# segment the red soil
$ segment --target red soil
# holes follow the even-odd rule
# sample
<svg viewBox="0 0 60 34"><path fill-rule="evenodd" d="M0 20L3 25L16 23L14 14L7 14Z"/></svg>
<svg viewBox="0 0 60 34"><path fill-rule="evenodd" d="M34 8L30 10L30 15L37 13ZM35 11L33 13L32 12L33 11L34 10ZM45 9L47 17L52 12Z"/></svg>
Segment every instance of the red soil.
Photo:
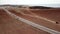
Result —
<svg viewBox="0 0 60 34"><path fill-rule="evenodd" d="M15 19L10 16L2 9L0 9L0 34L50 34L46 32L35 28L22 22ZM11 9L12 12L17 14L21 16L21 17L25 17L24 16L15 12Z"/></svg>
<svg viewBox="0 0 60 34"><path fill-rule="evenodd" d="M59 9L49 9L48 11L47 9L40 9L40 10L30 10L32 13L29 13L26 9L25 11L21 11L21 12L24 12L26 14L25 12L27 12L29 15L23 15L23 14L19 13L17 11L14 10L9 10L11 12L23 18L24 18L31 21L32 21L39 24L55 30L60 31L60 24L52 23L48 21L43 20L35 17L31 17L31 16L29 16L29 15L35 16L32 13L34 13L37 14L38 16L41 16L50 19L50 20L53 20L60 23L60 19L59 20L60 16L59 13L60 13L59 11L60 11ZM23 9L22 9L23 10ZM58 16L58 17L57 17Z"/></svg>

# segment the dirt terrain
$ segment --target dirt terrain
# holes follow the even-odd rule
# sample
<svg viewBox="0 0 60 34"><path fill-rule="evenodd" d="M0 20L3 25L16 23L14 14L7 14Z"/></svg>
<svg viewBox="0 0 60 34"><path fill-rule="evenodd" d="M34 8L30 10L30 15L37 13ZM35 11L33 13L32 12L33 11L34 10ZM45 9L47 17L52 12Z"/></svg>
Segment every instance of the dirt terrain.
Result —
<svg viewBox="0 0 60 34"><path fill-rule="evenodd" d="M44 10L31 10L32 12L38 15L49 19L60 23L60 9L47 9L49 10L46 9ZM38 12L37 13L37 11L38 11Z"/></svg>
<svg viewBox="0 0 60 34"><path fill-rule="evenodd" d="M9 15L2 9L0 7L0 34L50 34L46 32L35 28L29 25L17 20L13 18Z"/></svg>
<svg viewBox="0 0 60 34"><path fill-rule="evenodd" d="M60 32L60 15L59 14L60 14L60 9L37 9L37 10L36 9L27 9L27 8L6 8L7 10L15 14L16 15L18 16L28 20L44 26L49 28ZM29 25L24 23L13 18L5 12L3 9L0 8L0 25L1 25L0 27L2 28L0 28L1 31L0 32L1 34L51 34L33 27ZM43 19L43 18L46 18L47 20ZM50 22L50 21L54 21L54 23L53 22ZM43 18L40 18L40 17L43 17ZM38 16L37 18L36 16ZM56 23L57 21L58 23ZM51 20L49 21L49 20Z"/></svg>
<svg viewBox="0 0 60 34"><path fill-rule="evenodd" d="M58 22L59 23L59 18L58 17L59 17L59 11L51 11L49 10L49 11L31 11L29 12L28 10L25 9L20 9L19 11L20 11L19 13L19 12L13 9L11 10L7 9L13 13L28 20L27 19L29 20L39 24L38 24L46 26L47 27L54 29L54 30L60 31L60 24L56 24L56 22ZM44 17L44 18L48 18L49 20L52 20L52 17L53 19L57 19L52 21L55 21L55 23L51 23L52 22L47 21L34 16L35 13L36 15ZM56 16L55 18L53 18L54 16ZM52 12L52 14L50 14ZM23 15L22 13L24 13ZM45 13L47 14L45 15ZM34 13L34 14L31 13ZM21 11L23 11L21 12ZM27 14L25 15L25 14ZM54 10L54 9L53 9ZM50 17L51 16L51 17ZM58 17L57 16L58 16ZM48 18L49 17L49 18ZM56 17L57 17L57 18ZM57 20L57 21L56 21Z"/></svg>

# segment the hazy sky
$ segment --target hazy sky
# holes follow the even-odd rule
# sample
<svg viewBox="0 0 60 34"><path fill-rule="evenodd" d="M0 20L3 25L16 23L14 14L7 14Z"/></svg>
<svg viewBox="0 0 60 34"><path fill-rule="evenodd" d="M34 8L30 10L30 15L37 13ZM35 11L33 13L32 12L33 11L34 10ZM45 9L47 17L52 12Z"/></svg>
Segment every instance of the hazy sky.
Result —
<svg viewBox="0 0 60 34"><path fill-rule="evenodd" d="M16 4L20 5L21 4L32 5L36 5L47 4L58 4L56 5L57 7L59 3L60 5L60 0L0 0L0 4Z"/></svg>

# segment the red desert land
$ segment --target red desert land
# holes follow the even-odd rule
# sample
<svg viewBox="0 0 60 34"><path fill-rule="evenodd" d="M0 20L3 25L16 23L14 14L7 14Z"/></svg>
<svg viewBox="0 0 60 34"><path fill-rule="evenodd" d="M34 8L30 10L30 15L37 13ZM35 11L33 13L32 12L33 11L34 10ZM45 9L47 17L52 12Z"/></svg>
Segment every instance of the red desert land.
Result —
<svg viewBox="0 0 60 34"><path fill-rule="evenodd" d="M60 32L60 8L47 8L46 10L46 6L44 9L38 8L37 10L35 6L35 10L34 8L24 7L20 8L22 7L14 7L8 6L10 7L7 6L5 7L0 7L0 34L51 34L51 33L37 28L23 22L24 21L19 21L19 20L14 18L13 15L11 18L11 14L10 16L6 11L8 11L22 18L35 23L43 26L53 30L56 31ZM3 8L4 8L4 9L3 10ZM4 10L5 9L7 10Z"/></svg>

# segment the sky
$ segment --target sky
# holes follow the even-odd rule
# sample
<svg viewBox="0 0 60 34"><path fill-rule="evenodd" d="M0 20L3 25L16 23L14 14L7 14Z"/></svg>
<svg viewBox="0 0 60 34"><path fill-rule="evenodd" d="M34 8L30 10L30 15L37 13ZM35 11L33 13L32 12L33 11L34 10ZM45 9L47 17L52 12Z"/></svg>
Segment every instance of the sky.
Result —
<svg viewBox="0 0 60 34"><path fill-rule="evenodd" d="M60 0L0 0L0 5L4 4L8 4L17 5L39 5L50 6L60 6Z"/></svg>

